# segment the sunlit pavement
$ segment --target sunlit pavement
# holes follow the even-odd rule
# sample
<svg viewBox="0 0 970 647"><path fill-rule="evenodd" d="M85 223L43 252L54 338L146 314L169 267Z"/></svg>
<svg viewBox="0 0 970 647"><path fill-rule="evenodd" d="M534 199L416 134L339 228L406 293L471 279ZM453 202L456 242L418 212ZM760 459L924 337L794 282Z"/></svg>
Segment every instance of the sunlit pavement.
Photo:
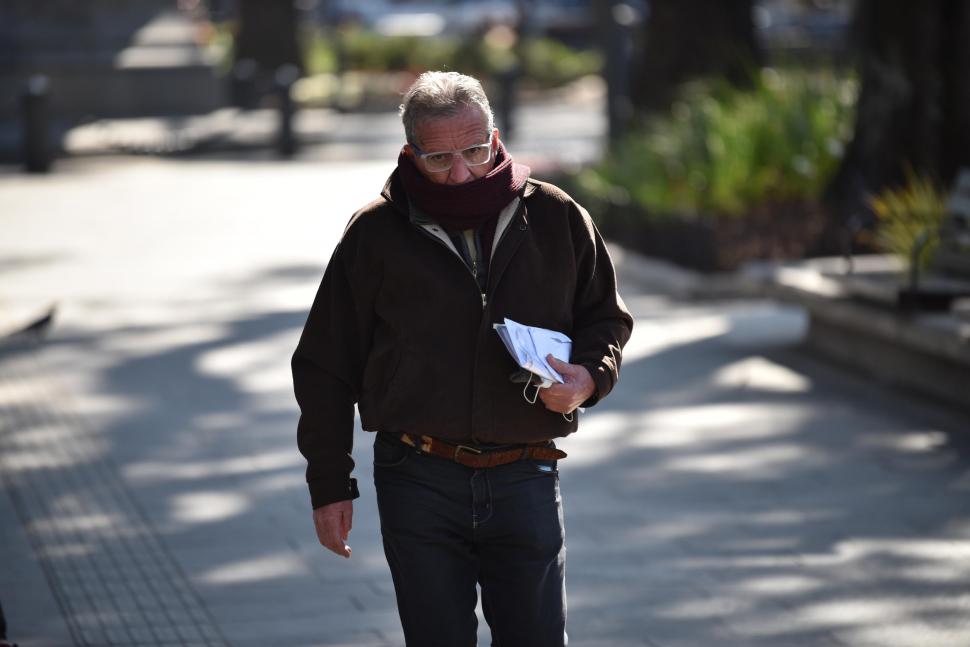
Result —
<svg viewBox="0 0 970 647"><path fill-rule="evenodd" d="M52 177L0 176L0 308L23 311L57 302L56 322L46 341L9 345L0 352L0 595L14 638L23 645L402 645L380 538L370 474L369 437L359 431L355 452L363 497L357 503L349 562L324 552L315 541L295 436L296 416L288 362L325 264L351 212L378 192L391 163L168 161L145 158L110 158L62 164ZM969 428L958 417L814 361L797 349L806 321L798 310L767 301L682 302L643 290L627 277L621 288L637 319L619 387L609 399L584 415L580 432L562 443L571 456L560 464L567 521L570 646L952 646L970 644L970 451L958 431Z"/></svg>

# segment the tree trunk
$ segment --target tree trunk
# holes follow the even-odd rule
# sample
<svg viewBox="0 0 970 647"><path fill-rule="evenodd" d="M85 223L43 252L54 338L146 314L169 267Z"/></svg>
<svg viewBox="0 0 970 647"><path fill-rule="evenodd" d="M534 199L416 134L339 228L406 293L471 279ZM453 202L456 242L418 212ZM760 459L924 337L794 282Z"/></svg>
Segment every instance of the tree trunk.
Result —
<svg viewBox="0 0 970 647"><path fill-rule="evenodd" d="M946 185L950 184L959 168L970 164L970 3L965 0L926 0L917 3L906 0L858 0L853 28L861 88L857 109L854 135L828 193L842 224L854 216L863 225L867 197L885 187L901 184L908 169Z"/></svg>
<svg viewBox="0 0 970 647"><path fill-rule="evenodd" d="M283 64L292 64L302 71L303 65L297 38L297 15L293 0L238 0L239 27L235 43L234 61L253 60L261 71L272 73Z"/></svg>
<svg viewBox="0 0 970 647"><path fill-rule="evenodd" d="M735 84L746 85L762 64L763 56L756 39L752 14L753 0L652 0L648 17L644 24L643 43L633 81L632 97L636 107L643 111L663 110L670 105L680 84L693 78L707 76L722 77Z"/></svg>

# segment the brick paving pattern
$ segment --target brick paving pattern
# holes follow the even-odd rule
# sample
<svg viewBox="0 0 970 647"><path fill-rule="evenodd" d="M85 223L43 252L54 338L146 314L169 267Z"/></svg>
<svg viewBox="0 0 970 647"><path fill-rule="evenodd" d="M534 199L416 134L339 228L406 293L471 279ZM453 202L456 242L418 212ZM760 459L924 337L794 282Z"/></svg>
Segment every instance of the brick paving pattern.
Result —
<svg viewBox="0 0 970 647"><path fill-rule="evenodd" d="M0 362L0 390L9 394L31 388L29 401L47 406L25 406L11 397L0 410L0 475L76 643L83 646L122 645L222 646L227 645L178 566L161 543L103 450L85 429L85 421L57 409L65 393L35 391L52 388L50 380L32 381L30 375L39 369L28 356L13 361Z"/></svg>

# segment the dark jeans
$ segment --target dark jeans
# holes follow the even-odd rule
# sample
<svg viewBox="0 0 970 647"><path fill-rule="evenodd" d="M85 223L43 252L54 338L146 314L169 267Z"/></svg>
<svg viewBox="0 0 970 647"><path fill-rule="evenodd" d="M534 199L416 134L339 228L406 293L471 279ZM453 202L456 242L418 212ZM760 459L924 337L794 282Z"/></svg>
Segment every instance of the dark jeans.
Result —
<svg viewBox="0 0 970 647"><path fill-rule="evenodd" d="M400 615L408 647L469 647L477 644L476 583L481 586L483 611L492 635L493 647L563 647L565 640L566 603L564 585L565 554L563 516L555 461L521 461L480 471L437 457L424 454L380 433L374 443L374 473L384 547L393 578Z"/></svg>

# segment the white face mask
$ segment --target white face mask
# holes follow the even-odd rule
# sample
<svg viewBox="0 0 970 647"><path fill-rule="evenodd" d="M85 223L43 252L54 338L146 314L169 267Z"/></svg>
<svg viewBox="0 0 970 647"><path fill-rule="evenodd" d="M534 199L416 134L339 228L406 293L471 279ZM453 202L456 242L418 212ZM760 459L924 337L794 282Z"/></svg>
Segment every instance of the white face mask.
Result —
<svg viewBox="0 0 970 647"><path fill-rule="evenodd" d="M518 365L530 373L531 378L527 380L523 389L523 398L532 405L538 400L539 389L549 387L555 384L564 382L562 376L550 366L546 359L548 354L564 362L569 362L572 345L571 339L563 333L534 326L527 326L506 318L503 325L496 323L493 327ZM537 387L531 400L527 392L530 386ZM573 421L573 413L563 414L567 421Z"/></svg>

